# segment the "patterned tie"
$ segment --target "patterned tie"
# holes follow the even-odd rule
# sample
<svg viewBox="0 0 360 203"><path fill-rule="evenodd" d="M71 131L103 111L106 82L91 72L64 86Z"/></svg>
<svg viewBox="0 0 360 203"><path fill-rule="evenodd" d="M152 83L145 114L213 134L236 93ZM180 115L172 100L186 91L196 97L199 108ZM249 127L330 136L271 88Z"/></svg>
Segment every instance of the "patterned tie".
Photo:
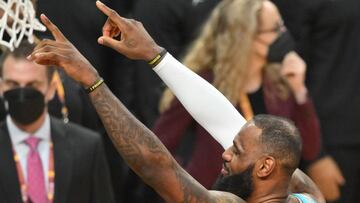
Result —
<svg viewBox="0 0 360 203"><path fill-rule="evenodd" d="M43 172L42 162L40 156L38 152L37 147L40 141L40 139L36 137L32 136L31 136L25 141L28 146L29 146L30 150L28 154L27 161L27 172L28 186L27 191L29 199L34 203L45 203L47 202L45 185L44 170Z"/></svg>

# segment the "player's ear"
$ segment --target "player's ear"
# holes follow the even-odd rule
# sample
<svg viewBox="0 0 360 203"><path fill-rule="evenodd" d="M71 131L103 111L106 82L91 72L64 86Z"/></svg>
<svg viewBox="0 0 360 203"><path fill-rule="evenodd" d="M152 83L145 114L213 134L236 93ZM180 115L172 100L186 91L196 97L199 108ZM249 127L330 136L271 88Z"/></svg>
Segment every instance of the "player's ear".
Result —
<svg viewBox="0 0 360 203"><path fill-rule="evenodd" d="M259 159L256 163L256 173L257 177L262 178L268 177L273 171L276 166L276 161L274 157L270 156L264 156L263 158Z"/></svg>

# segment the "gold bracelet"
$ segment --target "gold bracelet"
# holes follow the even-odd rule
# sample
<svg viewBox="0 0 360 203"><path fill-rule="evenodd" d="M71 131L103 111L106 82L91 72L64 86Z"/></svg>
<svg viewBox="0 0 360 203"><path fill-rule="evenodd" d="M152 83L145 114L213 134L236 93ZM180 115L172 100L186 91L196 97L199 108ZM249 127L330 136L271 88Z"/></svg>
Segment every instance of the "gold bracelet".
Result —
<svg viewBox="0 0 360 203"><path fill-rule="evenodd" d="M162 59L166 54L167 53L166 49L163 49L160 53L156 55L153 59L148 62L149 65L153 67L154 67L160 63Z"/></svg>
<svg viewBox="0 0 360 203"><path fill-rule="evenodd" d="M95 83L88 88L86 90L87 93L91 93L92 92L104 83L104 82L103 78L99 78Z"/></svg>
<svg viewBox="0 0 360 203"><path fill-rule="evenodd" d="M161 58L161 56L159 53L156 57L149 62L147 63L150 65L152 65Z"/></svg>

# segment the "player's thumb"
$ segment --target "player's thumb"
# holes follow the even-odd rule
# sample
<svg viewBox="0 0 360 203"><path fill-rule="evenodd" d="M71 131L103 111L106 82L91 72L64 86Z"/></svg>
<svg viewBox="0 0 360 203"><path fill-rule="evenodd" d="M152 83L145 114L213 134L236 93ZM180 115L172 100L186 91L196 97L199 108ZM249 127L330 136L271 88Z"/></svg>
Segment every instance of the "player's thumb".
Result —
<svg viewBox="0 0 360 203"><path fill-rule="evenodd" d="M98 38L98 43L104 46L106 46L115 50L118 51L119 47L119 43L120 43L119 41L114 39L110 37L104 36Z"/></svg>

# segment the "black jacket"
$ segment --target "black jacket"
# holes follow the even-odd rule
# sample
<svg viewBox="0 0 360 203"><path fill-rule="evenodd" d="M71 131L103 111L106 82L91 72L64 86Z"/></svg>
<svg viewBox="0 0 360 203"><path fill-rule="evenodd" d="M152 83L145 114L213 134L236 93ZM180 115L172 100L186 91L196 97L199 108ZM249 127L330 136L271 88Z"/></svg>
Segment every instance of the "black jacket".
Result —
<svg viewBox="0 0 360 203"><path fill-rule="evenodd" d="M51 138L54 145L55 184L55 192L54 203L110 203L114 202L109 173L101 140L99 135L94 132L79 126L70 123L66 124L59 120L51 118ZM13 154L12 145L5 121L0 127L0 147L1 151L0 156L0 203L22 203L19 182L15 163L13 159Z"/></svg>

